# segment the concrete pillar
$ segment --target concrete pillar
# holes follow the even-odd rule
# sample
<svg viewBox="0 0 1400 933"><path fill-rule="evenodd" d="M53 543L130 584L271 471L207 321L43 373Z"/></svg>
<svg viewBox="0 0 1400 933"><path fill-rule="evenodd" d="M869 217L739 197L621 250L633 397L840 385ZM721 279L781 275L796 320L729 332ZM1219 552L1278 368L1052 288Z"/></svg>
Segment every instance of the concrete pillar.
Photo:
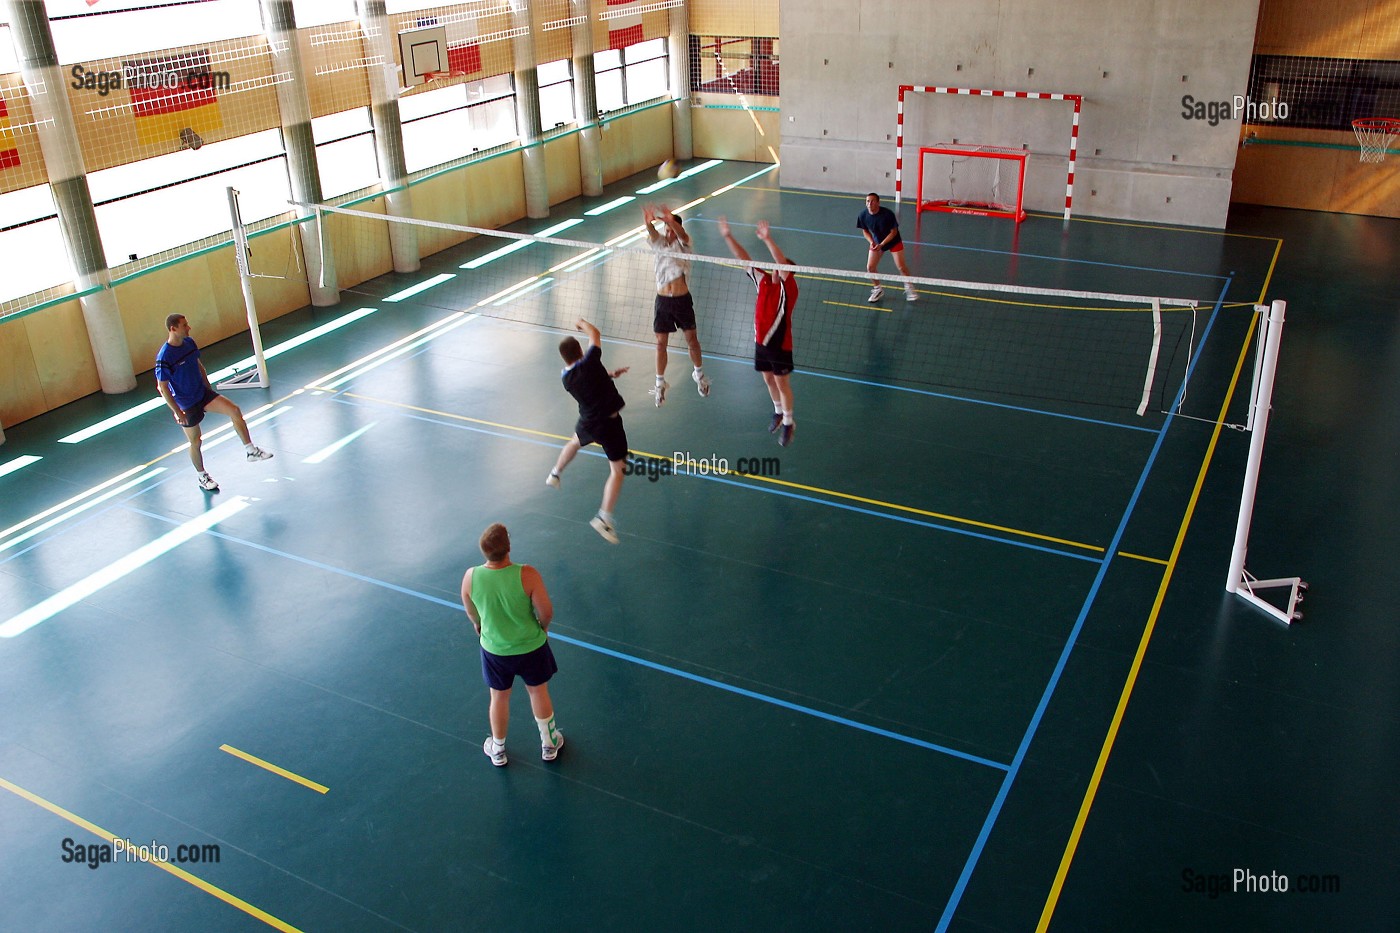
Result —
<svg viewBox="0 0 1400 933"><path fill-rule="evenodd" d="M689 4L682 4L671 9L669 16L668 51L671 90L673 97L673 157L680 162L693 158L693 141L691 103L689 44L690 31L688 14Z"/></svg>
<svg viewBox="0 0 1400 933"><path fill-rule="evenodd" d="M63 240L72 266L74 287L80 292L96 287L101 290L79 299L102 391L111 394L125 393L137 387L131 357L97 224L75 125L66 95L67 82L60 71L45 7L39 0L3 0L23 80L27 85Z"/></svg>
<svg viewBox="0 0 1400 933"><path fill-rule="evenodd" d="M586 196L600 196L603 192L603 162L601 152L601 132L598 119L592 24L589 0L571 0L571 15L576 21L571 30L573 54L573 83L575 108L579 125L579 154L582 194Z"/></svg>
<svg viewBox="0 0 1400 933"><path fill-rule="evenodd" d="M367 70L370 91L372 124L381 186L386 193L386 213L398 217L413 217L412 201L407 179L398 96L398 75L395 63L394 46L397 37L392 34L392 23L387 14L384 0L358 0L357 4L366 55L373 63L377 58L381 64L372 64ZM415 226L391 223L389 231L394 270L399 273L410 273L420 270L420 257Z"/></svg>
<svg viewBox="0 0 1400 933"><path fill-rule="evenodd" d="M285 145L292 196L299 202L319 204L322 200L311 121L310 107L304 84L292 0L260 0L264 31L271 51L273 71L286 78L276 84L283 140ZM320 226L313 221L298 225L308 275L312 305L320 307L337 304L340 298L333 256L329 249L322 250ZM313 211L298 208L299 217L312 217Z"/></svg>
<svg viewBox="0 0 1400 933"><path fill-rule="evenodd" d="M512 28L518 33L513 40L515 92L517 127L524 148L522 155L527 217L539 219L549 216L547 176L543 147L541 143L542 129L539 102L538 78L533 37L533 19L530 0L510 0Z"/></svg>

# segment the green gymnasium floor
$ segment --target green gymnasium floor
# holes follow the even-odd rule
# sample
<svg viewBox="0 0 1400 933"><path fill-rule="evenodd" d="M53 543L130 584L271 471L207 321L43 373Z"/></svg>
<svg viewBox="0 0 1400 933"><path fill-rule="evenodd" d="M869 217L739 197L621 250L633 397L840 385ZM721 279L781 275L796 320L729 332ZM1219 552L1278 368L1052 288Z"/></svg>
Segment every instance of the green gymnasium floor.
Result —
<svg viewBox="0 0 1400 933"><path fill-rule="evenodd" d="M221 494L201 493L163 408L71 445L59 440L150 398L151 375L128 397L91 397L7 430L0 463L42 456L0 482L0 822L0 928L8 930L614 930L661 931L1400 930L1400 770L1397 441L1400 436L1400 221L1240 207L1226 233L1034 215L1024 223L900 212L916 275L1199 298L1193 378L1180 415L1102 413L930 388L915 371L872 364L870 373L803 371L803 347L826 346L797 306L797 441L781 450L766 432L769 403L747 359L711 351L712 397L690 392L684 355L673 349L669 403L650 406L651 347L610 338L604 359L633 369L621 384L634 451L777 459L778 477L629 476L617 511L623 544L610 548L588 528L606 470L596 448L575 460L557 493L542 484L575 414L558 381L557 330L478 316L396 355L345 368L445 317L427 298L376 301L475 254L471 244L348 294L338 308L299 311L263 327L270 348L368 306L379 309L275 357L272 389L234 393L274 461L247 465L233 444L205 445ZM556 709L569 743L556 763L541 763L523 690L515 691L508 768L485 760L486 693L457 590L481 529L497 519L511 528L515 559L539 567L555 601ZM859 269L858 196L786 190L760 165L726 163L678 182L669 199L708 198L685 216L701 253L723 252L713 219L726 213L752 249L751 223L767 217L784 248L806 265ZM1215 421L1243 422L1253 346L1250 307L1262 297L1290 302L1248 565L1259 576L1301 575L1311 583L1303 622L1285 627L1224 591L1249 437ZM581 212L648 184L641 175L513 229L533 233L567 217L587 217L567 235L600 243L637 225L635 206L588 217ZM113 836L199 858L169 865L73 862ZM935 307L900 303L862 333L877 364L919 337L898 323ZM614 334L651 314L603 293L587 312ZM701 334L744 334L749 311L701 309ZM248 354L243 335L204 349L211 372ZM1236 868L1271 886L1287 879L1287 893L1230 890ZM67 594L70 605L19 632L14 620Z"/></svg>

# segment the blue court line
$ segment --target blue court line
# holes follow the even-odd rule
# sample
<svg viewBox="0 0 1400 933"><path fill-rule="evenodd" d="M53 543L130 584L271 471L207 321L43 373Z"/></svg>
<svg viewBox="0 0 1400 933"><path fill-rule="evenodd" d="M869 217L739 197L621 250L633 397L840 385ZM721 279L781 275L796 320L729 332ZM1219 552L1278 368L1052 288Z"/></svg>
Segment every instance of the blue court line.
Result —
<svg viewBox="0 0 1400 933"><path fill-rule="evenodd" d="M1156 459L1175 416L1169 412L1155 443L1099 568L1050 678L972 849L936 928L939 933L945 933L950 924L1027 753L1099 592ZM1222 306L1230 285L1228 279L1217 298L1210 318L1202 334L1201 347L1205 345ZM1179 404L1190 375L1189 371L1172 408ZM1192 370L1201 358L1199 352L1192 362Z"/></svg>
<svg viewBox="0 0 1400 933"><path fill-rule="evenodd" d="M1233 273L1226 275L1210 273L1198 273L1181 270L1123 264L1005 250L953 245L931 241L922 241L902 238L904 243L933 248L983 253L1021 259L1036 259L1054 263L1075 264L1119 269L1227 281L1233 278ZM852 239L864 239L863 235L859 235L806 228L772 226L776 230L821 236ZM712 223L704 215L697 213L687 218ZM864 272L852 270L852 275L861 276ZM734 226L753 226L735 222Z"/></svg>
<svg viewBox="0 0 1400 933"><path fill-rule="evenodd" d="M557 633L551 632L549 638L614 658L810 716L1002 771L1007 770L1007 765L971 754L770 696ZM458 603L244 539L211 529L205 534L289 560L448 608L454 612L464 612L462 606ZM131 511L171 524L180 524L168 517L130 506Z"/></svg>
<svg viewBox="0 0 1400 933"><path fill-rule="evenodd" d="M952 524L945 524L872 509L768 486L714 475L694 474L685 478L722 483L755 492L786 497L871 516L1005 545L1087 562L1096 562L1102 559L1098 555L1060 549L1047 545L1005 537ZM390 405L398 416L442 426L558 450L561 445L556 441L502 432L478 425L443 419L421 412L406 410ZM383 404L357 399L345 399L337 395L331 401L363 408L383 409ZM580 455L603 458L606 454L589 448L579 450Z"/></svg>

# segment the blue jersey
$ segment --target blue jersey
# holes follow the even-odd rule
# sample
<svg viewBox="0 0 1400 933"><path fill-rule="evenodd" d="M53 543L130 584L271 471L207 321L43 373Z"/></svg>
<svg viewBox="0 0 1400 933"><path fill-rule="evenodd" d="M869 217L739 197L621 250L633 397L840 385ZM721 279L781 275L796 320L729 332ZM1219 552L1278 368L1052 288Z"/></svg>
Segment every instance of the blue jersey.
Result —
<svg viewBox="0 0 1400 933"><path fill-rule="evenodd" d="M200 352L193 338L187 336L181 345L173 346L167 341L163 343L156 356L155 375L157 382L169 382L176 404L182 409L191 409L203 400L206 388L206 381L199 363Z"/></svg>
<svg viewBox="0 0 1400 933"><path fill-rule="evenodd" d="M878 246L893 229L894 237L882 247L887 251L901 244L902 240L898 232L898 221L896 215L889 209L882 206L873 214L867 210L863 210L857 219L857 227L869 232Z"/></svg>

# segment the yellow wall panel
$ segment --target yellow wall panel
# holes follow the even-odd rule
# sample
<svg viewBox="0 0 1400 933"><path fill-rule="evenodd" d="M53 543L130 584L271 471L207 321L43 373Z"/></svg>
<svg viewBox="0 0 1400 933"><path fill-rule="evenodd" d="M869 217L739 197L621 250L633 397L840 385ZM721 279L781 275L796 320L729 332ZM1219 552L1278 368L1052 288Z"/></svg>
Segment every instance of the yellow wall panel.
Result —
<svg viewBox="0 0 1400 933"><path fill-rule="evenodd" d="M746 110L737 107L735 103L739 98L714 97L713 100L723 102L717 107L698 107L691 110L695 155L699 157L773 163L778 161L777 154L781 145L779 112Z"/></svg>
<svg viewBox="0 0 1400 933"><path fill-rule="evenodd" d="M748 2L736 2L732 0L704 0L689 4L690 30L692 34L708 36L763 37L777 37L779 21L779 0L752 0Z"/></svg>
<svg viewBox="0 0 1400 933"><path fill-rule="evenodd" d="M649 108L620 118L609 118L603 126L601 147L603 155L605 185L649 167L657 165L673 154L672 131L672 110L669 105Z"/></svg>
<svg viewBox="0 0 1400 933"><path fill-rule="evenodd" d="M36 368L24 317L7 322L0 322L0 424L11 425L43 413L48 408Z"/></svg>
<svg viewBox="0 0 1400 933"><path fill-rule="evenodd" d="M96 372L96 364L87 336L80 303L74 300L22 318L27 333L35 369L39 379L46 411L101 390L100 382Z"/></svg>
<svg viewBox="0 0 1400 933"><path fill-rule="evenodd" d="M569 133L544 144L546 171L548 182L548 204L553 205L581 196L582 192L582 179L579 160L579 137L577 133Z"/></svg>
<svg viewBox="0 0 1400 933"><path fill-rule="evenodd" d="M359 23L351 21L307 29L297 30L305 85L312 116L317 117L370 105L370 96L367 73L363 64L365 53Z"/></svg>

